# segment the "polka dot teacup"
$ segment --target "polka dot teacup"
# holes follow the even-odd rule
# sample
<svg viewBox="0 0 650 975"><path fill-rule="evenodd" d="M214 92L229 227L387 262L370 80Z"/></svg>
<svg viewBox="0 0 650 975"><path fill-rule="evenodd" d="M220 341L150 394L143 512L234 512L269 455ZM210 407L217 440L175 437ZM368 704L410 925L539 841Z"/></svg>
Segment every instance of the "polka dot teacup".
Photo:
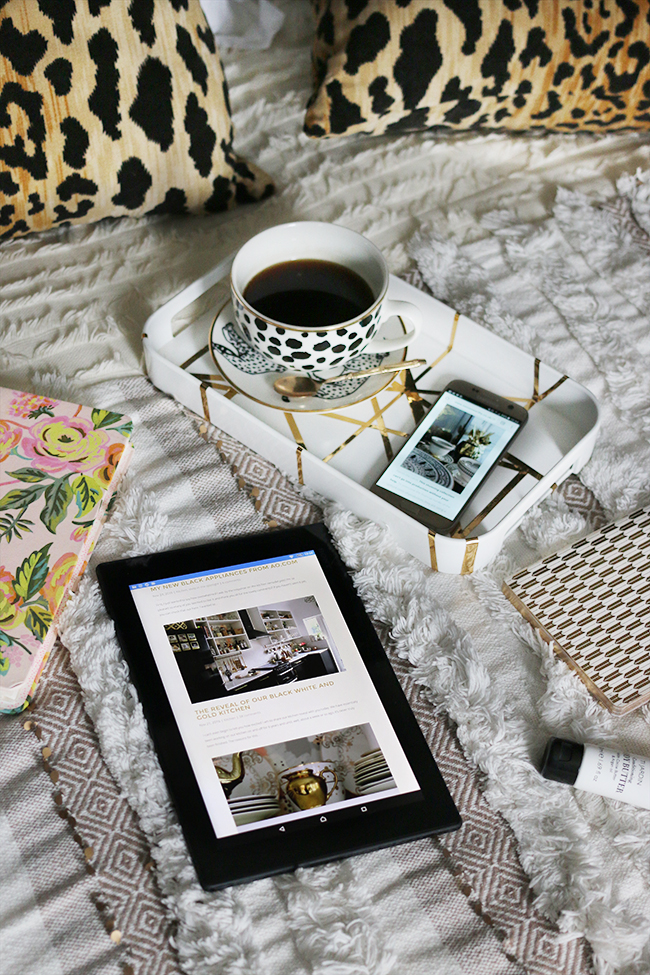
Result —
<svg viewBox="0 0 650 975"><path fill-rule="evenodd" d="M245 339L266 357L284 369L297 373L338 373L348 361L364 352L387 353L407 346L419 332L422 318L420 310L409 302L391 300L387 296L389 272L383 255L370 241L353 231L333 224L307 221L275 226L255 236L239 250L232 265L231 290L236 322ZM299 307L299 324L283 322L260 311L246 298L246 289L256 276L277 265L294 261L330 262L357 274L368 287L368 305L350 319L326 325L313 325L314 310L306 299L304 313ZM378 334L384 322L392 316L400 316L411 327L407 333L395 339L381 339Z"/></svg>

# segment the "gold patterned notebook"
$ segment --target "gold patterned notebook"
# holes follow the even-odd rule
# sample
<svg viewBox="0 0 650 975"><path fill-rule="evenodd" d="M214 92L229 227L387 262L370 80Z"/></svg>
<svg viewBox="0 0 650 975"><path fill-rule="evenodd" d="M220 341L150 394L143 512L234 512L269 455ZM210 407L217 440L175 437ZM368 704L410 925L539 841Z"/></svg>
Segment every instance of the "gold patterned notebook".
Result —
<svg viewBox="0 0 650 975"><path fill-rule="evenodd" d="M57 619L63 605L84 570L104 520L106 510L131 456L131 419L121 414L0 387L0 712L20 711L27 705L55 639Z"/></svg>
<svg viewBox="0 0 650 975"><path fill-rule="evenodd" d="M565 661L576 671L599 702L614 714L626 714L650 700L650 508L642 508L625 518L601 528L567 549L515 574L513 578L503 584L503 591L522 614Z"/></svg>

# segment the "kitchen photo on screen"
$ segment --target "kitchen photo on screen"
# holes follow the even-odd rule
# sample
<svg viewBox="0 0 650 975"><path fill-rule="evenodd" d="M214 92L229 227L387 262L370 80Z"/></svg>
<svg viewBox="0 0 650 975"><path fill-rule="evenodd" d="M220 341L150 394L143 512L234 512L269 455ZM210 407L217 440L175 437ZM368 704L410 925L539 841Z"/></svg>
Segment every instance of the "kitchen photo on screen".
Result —
<svg viewBox="0 0 650 975"><path fill-rule="evenodd" d="M490 454L490 446L499 439L500 430L492 424L454 406L447 405L401 464L403 468L456 493L461 493Z"/></svg>
<svg viewBox="0 0 650 975"><path fill-rule="evenodd" d="M297 599L281 600L269 605L241 608L219 614L166 624L164 628L192 704L338 673L345 670L314 595Z"/></svg>
<svg viewBox="0 0 650 975"><path fill-rule="evenodd" d="M300 816L306 813L342 805L396 788L393 776L369 724L346 727L329 732L230 754L213 757L212 761L236 824L241 827L279 816Z"/></svg>

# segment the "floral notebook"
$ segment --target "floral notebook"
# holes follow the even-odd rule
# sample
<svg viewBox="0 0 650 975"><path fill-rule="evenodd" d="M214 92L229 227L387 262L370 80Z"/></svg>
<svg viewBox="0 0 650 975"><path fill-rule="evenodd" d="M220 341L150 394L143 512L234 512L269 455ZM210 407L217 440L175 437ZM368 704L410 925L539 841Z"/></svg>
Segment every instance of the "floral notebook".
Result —
<svg viewBox="0 0 650 975"><path fill-rule="evenodd" d="M26 708L55 639L57 619L63 605L84 570L103 523L108 505L130 459L132 422L124 415L0 387L0 711L13 712Z"/></svg>

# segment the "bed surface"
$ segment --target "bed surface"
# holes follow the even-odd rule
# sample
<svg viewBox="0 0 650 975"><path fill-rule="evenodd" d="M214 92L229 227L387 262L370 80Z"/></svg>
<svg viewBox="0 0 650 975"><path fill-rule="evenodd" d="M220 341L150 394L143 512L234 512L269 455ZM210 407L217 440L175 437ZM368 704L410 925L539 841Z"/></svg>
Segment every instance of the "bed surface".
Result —
<svg viewBox="0 0 650 975"><path fill-rule="evenodd" d="M275 178L274 198L213 217L124 220L56 231L4 244L0 253L0 359L3 384L123 411L134 417L136 450L126 486L96 550L96 560L319 519L322 508L273 467L153 389L144 376L139 337L150 313L262 228L291 219L334 220L365 234L384 251L391 269L588 386L603 404L603 436L584 474L526 518L493 567L472 580L434 575L405 555L386 531L329 506L323 510L466 821L460 833L217 894L204 896L196 884L143 723L90 570L63 617L62 635L30 712L0 719L0 815L12 856L1 860L0 906L0 970L90 972L303 973L566 973L639 974L650 971L650 815L538 781L531 763L551 733L613 743L650 755L650 708L619 720L607 715L532 633L499 592L502 577L648 499L650 391L648 297L650 136L627 133L601 136L421 135L312 142L301 131L310 78L310 5L286 2L286 24L268 52L224 52L238 150Z"/></svg>

